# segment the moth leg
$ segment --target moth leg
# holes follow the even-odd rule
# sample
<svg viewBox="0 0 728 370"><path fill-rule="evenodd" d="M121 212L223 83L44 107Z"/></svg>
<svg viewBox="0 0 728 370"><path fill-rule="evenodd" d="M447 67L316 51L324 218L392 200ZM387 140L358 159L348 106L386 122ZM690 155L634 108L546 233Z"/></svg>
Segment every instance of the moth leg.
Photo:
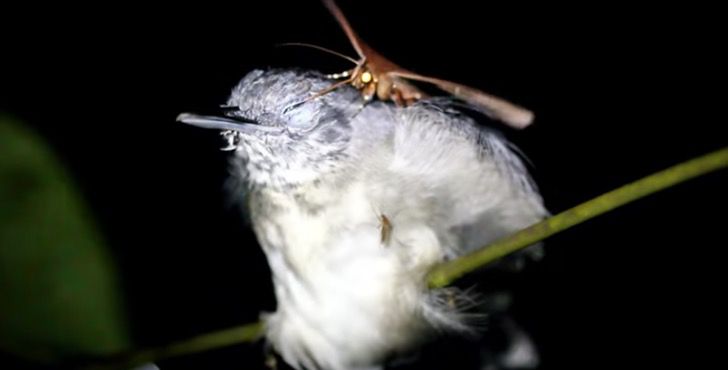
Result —
<svg viewBox="0 0 728 370"><path fill-rule="evenodd" d="M328 74L324 76L328 79L335 79L337 80L343 78L348 78L352 75L353 69L349 70L348 70L338 73Z"/></svg>
<svg viewBox="0 0 728 370"><path fill-rule="evenodd" d="M358 65L347 74L350 76L343 80L339 81L324 89L318 92L306 99L297 104L301 104L319 97L324 95L346 84L352 83L357 79L362 68L363 64Z"/></svg>
<svg viewBox="0 0 728 370"><path fill-rule="evenodd" d="M353 78L347 78L349 79L339 81L309 97L302 102L301 103L309 101L324 95L344 85L352 82Z"/></svg>
<svg viewBox="0 0 728 370"><path fill-rule="evenodd" d="M371 101L372 99L375 95L376 94L377 84L373 82L372 82L365 85L361 88L360 89L362 95L365 101Z"/></svg>
<svg viewBox="0 0 728 370"><path fill-rule="evenodd" d="M408 106L425 97L425 94L420 89L395 75L391 74L387 74L388 80L391 80L391 99L399 106Z"/></svg>
<svg viewBox="0 0 728 370"><path fill-rule="evenodd" d="M378 99L382 101L386 101L392 99L392 95L394 91L394 81L387 75L383 75L378 78L376 89L376 94Z"/></svg>
<svg viewBox="0 0 728 370"><path fill-rule="evenodd" d="M407 106L406 105L405 100L403 99L401 91L398 89L396 85L392 85L394 86L390 92L389 98L399 107Z"/></svg>
<svg viewBox="0 0 728 370"><path fill-rule="evenodd" d="M397 89L402 100L404 100L404 105L408 106L413 104L424 97L423 93L417 88L412 85L404 83L406 84L400 84Z"/></svg>

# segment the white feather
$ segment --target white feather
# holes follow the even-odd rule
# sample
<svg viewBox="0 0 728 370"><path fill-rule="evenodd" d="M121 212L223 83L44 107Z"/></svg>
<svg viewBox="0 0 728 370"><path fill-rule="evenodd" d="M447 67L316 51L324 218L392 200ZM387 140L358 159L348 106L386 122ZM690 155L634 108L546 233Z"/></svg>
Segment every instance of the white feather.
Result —
<svg viewBox="0 0 728 370"><path fill-rule="evenodd" d="M267 336L284 360L297 369L377 369L388 356L410 350L433 328L460 330L466 329L461 314L426 289L424 275L434 264L538 221L546 212L519 159L496 134L480 130L469 119L423 105L402 109L381 105L375 113L357 115L352 124L356 131L347 150L352 166L338 168L326 176L306 183L312 176L309 168L297 176L296 166L287 167L288 175L302 184L294 188L258 187L251 194L254 227L266 254L272 271L278 305L277 311L266 316ZM385 215L392 225L390 245L381 242L380 215Z"/></svg>

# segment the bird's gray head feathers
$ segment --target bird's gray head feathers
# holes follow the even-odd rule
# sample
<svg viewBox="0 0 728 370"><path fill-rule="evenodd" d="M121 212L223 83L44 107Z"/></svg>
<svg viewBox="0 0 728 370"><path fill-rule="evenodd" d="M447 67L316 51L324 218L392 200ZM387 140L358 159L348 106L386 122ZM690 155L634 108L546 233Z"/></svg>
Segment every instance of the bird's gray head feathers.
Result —
<svg viewBox="0 0 728 370"><path fill-rule="evenodd" d="M226 111L225 115L220 117L183 114L178 117L179 121L207 128L220 129L228 144L226 150L235 151L238 165L249 184L285 188L316 180L320 176L336 169L338 160L343 156L352 135L351 120L363 108L355 89L346 87L312 98L316 94L331 86L332 81L315 72L294 70L274 70L256 70L246 75L233 90L231 96L223 107Z"/></svg>

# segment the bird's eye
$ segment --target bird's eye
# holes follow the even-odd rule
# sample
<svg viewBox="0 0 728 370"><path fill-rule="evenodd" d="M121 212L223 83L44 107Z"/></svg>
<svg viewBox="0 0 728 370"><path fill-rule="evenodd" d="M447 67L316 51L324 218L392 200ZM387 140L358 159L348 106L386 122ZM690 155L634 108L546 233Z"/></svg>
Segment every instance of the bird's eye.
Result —
<svg viewBox="0 0 728 370"><path fill-rule="evenodd" d="M315 110L316 106L313 104L304 104L305 102L291 105L285 109L283 118L287 129L295 131L306 131L315 126L315 121L309 118L315 115Z"/></svg>
<svg viewBox="0 0 728 370"><path fill-rule="evenodd" d="M372 81L373 77L371 73L372 72L366 71L361 74L360 79L362 83L367 84Z"/></svg>

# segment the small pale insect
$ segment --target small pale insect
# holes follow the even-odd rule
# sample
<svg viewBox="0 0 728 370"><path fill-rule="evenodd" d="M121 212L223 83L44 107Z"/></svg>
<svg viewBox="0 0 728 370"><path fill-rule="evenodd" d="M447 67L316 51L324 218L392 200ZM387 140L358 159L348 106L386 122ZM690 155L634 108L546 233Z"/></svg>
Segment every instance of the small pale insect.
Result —
<svg viewBox="0 0 728 370"><path fill-rule="evenodd" d="M387 216L383 214L379 215L380 226L380 241L382 245L387 246L390 244L391 237L393 228L393 226L391 222Z"/></svg>

